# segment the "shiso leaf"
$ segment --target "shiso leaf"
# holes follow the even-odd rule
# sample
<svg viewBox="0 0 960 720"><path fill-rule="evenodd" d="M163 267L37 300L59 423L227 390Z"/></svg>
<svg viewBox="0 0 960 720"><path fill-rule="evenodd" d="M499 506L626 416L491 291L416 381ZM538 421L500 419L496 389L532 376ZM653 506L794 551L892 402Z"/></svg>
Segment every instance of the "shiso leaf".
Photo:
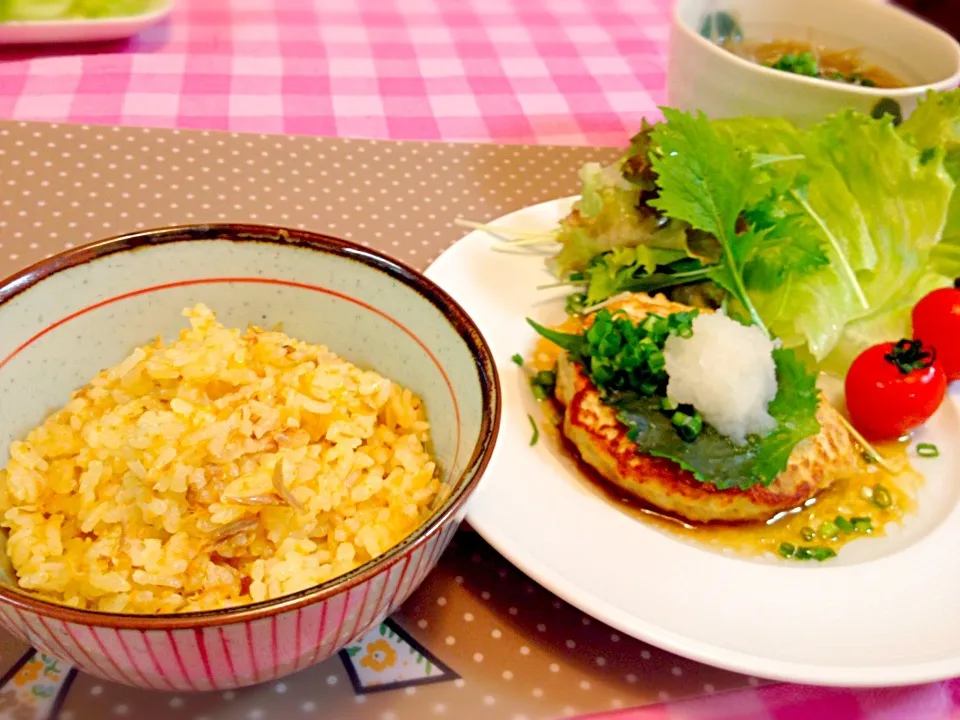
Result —
<svg viewBox="0 0 960 720"><path fill-rule="evenodd" d="M773 352L777 371L778 393L767 409L779 425L764 437L749 437L746 444L739 446L707 424L694 442L685 442L679 437L666 416L660 411L660 399L646 398L632 403L618 413L618 419L628 427L628 436L635 441L642 452L671 460L692 473L698 481L711 484L721 490L736 488L744 490L757 485L769 486L787 466L791 454L799 442L818 433L821 427L815 415L820 401L818 388L792 350L778 349Z"/></svg>

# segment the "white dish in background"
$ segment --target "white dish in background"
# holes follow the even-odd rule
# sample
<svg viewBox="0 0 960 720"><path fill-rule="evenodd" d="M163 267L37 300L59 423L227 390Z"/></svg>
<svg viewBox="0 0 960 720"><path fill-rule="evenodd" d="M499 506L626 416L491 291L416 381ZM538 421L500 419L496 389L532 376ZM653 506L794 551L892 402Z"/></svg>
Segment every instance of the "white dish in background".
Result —
<svg viewBox="0 0 960 720"><path fill-rule="evenodd" d="M949 34L897 6L873 0L678 0L673 16L667 70L667 105L689 111L700 110L712 118L747 116L781 116L799 125L811 124L843 108L852 108L869 115L880 99L887 98L899 103L903 117L907 117L927 90L948 90L960 85L960 45ZM860 48L863 60L893 73L910 86L896 89L871 88L816 79L760 66L722 49L699 33L704 16L718 12L729 12L737 16L746 41L794 40L814 42L836 50Z"/></svg>
<svg viewBox="0 0 960 720"><path fill-rule="evenodd" d="M915 441L937 443L941 457L913 461L927 478L918 496L918 512L891 536L866 538L847 544L836 559L823 564L791 563L730 555L683 541L623 512L608 501L543 432L539 444L530 448L531 432L528 416L541 417L523 372L510 361L513 353L529 354L537 337L525 320L526 316L548 325L564 318L564 290L536 290L552 280L544 266L544 255L493 253L491 235L475 231L446 251L425 273L452 295L473 318L493 350L503 391L502 426L494 458L468 509L469 522L497 550L536 581L585 612L626 633L677 654L723 668L786 681L839 686L903 685L960 676L960 574L953 554L960 545L960 394L954 393ZM501 218L492 225L521 230L547 230L568 212L572 198L537 205Z"/></svg>
<svg viewBox="0 0 960 720"><path fill-rule="evenodd" d="M146 13L127 17L96 19L70 19L64 20L0 22L0 45L56 44L112 41L131 37L164 20L170 15L173 7L173 0L159 0L156 8Z"/></svg>

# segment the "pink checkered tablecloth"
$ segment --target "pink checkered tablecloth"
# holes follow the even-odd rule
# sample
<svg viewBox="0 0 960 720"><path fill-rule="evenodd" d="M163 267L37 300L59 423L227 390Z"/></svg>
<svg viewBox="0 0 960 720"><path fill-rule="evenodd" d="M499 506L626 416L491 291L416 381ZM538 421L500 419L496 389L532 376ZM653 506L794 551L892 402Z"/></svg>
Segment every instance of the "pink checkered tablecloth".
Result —
<svg viewBox="0 0 960 720"><path fill-rule="evenodd" d="M623 144L644 116L653 117L664 98L664 68L670 0L180 0L171 20L130 41L92 47L0 50L0 118L375 138L546 144ZM870 691L852 691L780 685L604 716L621 720L807 720L902 718L912 720L960 717L960 680L914 688Z"/></svg>
<svg viewBox="0 0 960 720"><path fill-rule="evenodd" d="M619 144L663 98L665 45L668 33L668 0L609 1L563 0L180 0L170 22L146 31L133 41L87 50L75 48L0 54L0 118L402 139L475 140L516 143Z"/></svg>

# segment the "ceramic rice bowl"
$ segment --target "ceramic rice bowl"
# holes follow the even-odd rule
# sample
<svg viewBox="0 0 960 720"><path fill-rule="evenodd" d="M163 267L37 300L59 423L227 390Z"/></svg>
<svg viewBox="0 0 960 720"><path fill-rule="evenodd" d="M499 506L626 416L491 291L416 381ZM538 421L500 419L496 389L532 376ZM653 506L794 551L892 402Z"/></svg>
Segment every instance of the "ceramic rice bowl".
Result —
<svg viewBox="0 0 960 720"><path fill-rule="evenodd" d="M321 662L374 626L404 602L435 565L465 514L465 504L490 459L499 425L500 393L490 351L473 323L452 299L420 274L384 256L351 243L303 231L239 225L209 225L149 231L102 241L54 256L0 283L0 456L6 464L12 440L21 439L95 375L160 334L168 342L184 327L183 308L206 303L225 327L276 326L297 339L324 345L345 359L400 383L422 398L430 421L434 456L450 492L425 523L398 545L346 575L291 595L231 609L155 616L88 612L49 602L17 589L5 552L0 577L0 625L35 647L100 678L138 687L180 691L234 688L272 680Z"/></svg>

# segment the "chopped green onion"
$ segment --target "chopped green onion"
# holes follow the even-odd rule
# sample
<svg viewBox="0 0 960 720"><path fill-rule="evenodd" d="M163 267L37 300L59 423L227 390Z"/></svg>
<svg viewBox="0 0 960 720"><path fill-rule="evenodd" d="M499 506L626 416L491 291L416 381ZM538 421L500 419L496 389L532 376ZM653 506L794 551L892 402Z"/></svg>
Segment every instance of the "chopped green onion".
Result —
<svg viewBox="0 0 960 720"><path fill-rule="evenodd" d="M837 528L838 528L845 533L850 533L854 532L854 527L852 522L846 518L841 516L837 516L834 522Z"/></svg>
<svg viewBox="0 0 960 720"><path fill-rule="evenodd" d="M798 559L812 559L821 562L836 556L836 552L832 548L821 546L815 546L811 547L799 547L795 556Z"/></svg>
<svg viewBox="0 0 960 720"><path fill-rule="evenodd" d="M823 546L800 546L796 551L794 558L798 560L808 560L812 559L821 562L836 556L836 552L830 548Z"/></svg>
<svg viewBox="0 0 960 720"><path fill-rule="evenodd" d="M664 321L662 317L654 314L648 314L638 325L638 329L648 336L662 334L662 325L664 325Z"/></svg>
<svg viewBox="0 0 960 720"><path fill-rule="evenodd" d="M567 315L578 315L583 312L586 305L586 293L574 293L566 297L565 308Z"/></svg>
<svg viewBox="0 0 960 720"><path fill-rule="evenodd" d="M537 400L545 400L553 394L556 383L556 372L543 370L539 372L531 378L531 388L534 395Z"/></svg>
<svg viewBox="0 0 960 720"><path fill-rule="evenodd" d="M820 535L825 539L834 539L839 535L840 529L834 522L826 521L820 527Z"/></svg>
<svg viewBox="0 0 960 720"><path fill-rule="evenodd" d="M876 506L883 509L891 507L893 500L890 491L880 484L874 485L872 499Z"/></svg>
<svg viewBox="0 0 960 720"><path fill-rule="evenodd" d="M855 517L850 519L855 532L864 532L868 533L872 531L872 521L870 517Z"/></svg>
<svg viewBox="0 0 960 720"><path fill-rule="evenodd" d="M532 415L528 415L529 422L532 428L532 436L530 442L530 446L534 446L538 442L539 438L539 430L535 420Z"/></svg>
<svg viewBox="0 0 960 720"><path fill-rule="evenodd" d="M648 371L655 374L660 373L665 373L666 364L665 355L659 351L654 351L649 354L648 359Z"/></svg>
<svg viewBox="0 0 960 720"><path fill-rule="evenodd" d="M663 397L661 400L661 408L664 412L672 414L674 412L679 409L679 404L672 400L668 397Z"/></svg>
<svg viewBox="0 0 960 720"><path fill-rule="evenodd" d="M693 322L698 312L686 311L671 314L668 318L668 326L678 336L684 338L689 338L693 336L693 330L692 326Z"/></svg>
<svg viewBox="0 0 960 720"><path fill-rule="evenodd" d="M513 363L520 367L524 367L524 362L523 357L519 354L514 354L511 359Z"/></svg>
<svg viewBox="0 0 960 720"><path fill-rule="evenodd" d="M929 443L919 443L916 448L918 456L925 458L934 458L939 457L939 450L936 445Z"/></svg>
<svg viewBox="0 0 960 720"><path fill-rule="evenodd" d="M791 558L802 561L807 560L815 560L821 562L830 558L836 556L836 552L830 548L825 546L802 546L798 547L788 542L782 542L778 549L778 554L785 558Z"/></svg>
<svg viewBox="0 0 960 720"><path fill-rule="evenodd" d="M796 551L796 547L790 543L784 542L780 544L778 549L778 553L782 556L786 558L793 557Z"/></svg>
<svg viewBox="0 0 960 720"><path fill-rule="evenodd" d="M812 527L806 526L800 529L800 533L801 537L806 541L813 541L816 537L816 531Z"/></svg>
<svg viewBox="0 0 960 720"><path fill-rule="evenodd" d="M813 558L819 562L822 562L828 559L835 557L836 553L833 549L825 547L812 548Z"/></svg>
<svg viewBox="0 0 960 720"><path fill-rule="evenodd" d="M783 55L773 63L767 65L768 67L786 72L813 77L817 77L820 75L816 56L811 52L804 52L795 54L787 53Z"/></svg>
<svg viewBox="0 0 960 720"><path fill-rule="evenodd" d="M658 385L648 382L637 385L639 394L643 397L647 397L654 396L658 389Z"/></svg>
<svg viewBox="0 0 960 720"><path fill-rule="evenodd" d="M684 441L691 442L699 435L703 427L703 421L701 416L696 411L691 415L679 410L674 412L671 418L671 422L676 429L678 434Z"/></svg>

